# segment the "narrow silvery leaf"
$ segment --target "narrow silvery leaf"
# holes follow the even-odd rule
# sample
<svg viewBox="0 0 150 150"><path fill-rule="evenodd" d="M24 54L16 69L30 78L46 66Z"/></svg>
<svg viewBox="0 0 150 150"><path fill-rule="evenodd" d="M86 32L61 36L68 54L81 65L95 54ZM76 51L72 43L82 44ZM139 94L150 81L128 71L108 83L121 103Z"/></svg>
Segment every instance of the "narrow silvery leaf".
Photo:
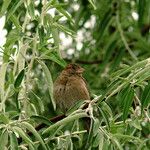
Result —
<svg viewBox="0 0 150 150"><path fill-rule="evenodd" d="M49 90L49 92L53 106L54 110L56 109L56 104L53 97L53 82L51 74L48 68L45 63L40 60L38 60L38 61L42 67L42 68L44 72L46 81L47 81L47 85Z"/></svg>
<svg viewBox="0 0 150 150"><path fill-rule="evenodd" d="M9 63L4 63L1 65L0 72L0 86L1 100L2 100L4 96L4 92L5 78L6 72L8 64Z"/></svg>
<svg viewBox="0 0 150 150"><path fill-rule="evenodd" d="M10 144L11 150L19 150L18 145L17 137L16 136L14 132L12 132L8 135L10 136Z"/></svg>
<svg viewBox="0 0 150 150"><path fill-rule="evenodd" d="M43 140L39 134L34 128L32 125L27 122L22 122L21 124L27 129L31 132L33 133L33 134L37 139L38 140L39 140L42 145L44 150L47 150L46 146Z"/></svg>

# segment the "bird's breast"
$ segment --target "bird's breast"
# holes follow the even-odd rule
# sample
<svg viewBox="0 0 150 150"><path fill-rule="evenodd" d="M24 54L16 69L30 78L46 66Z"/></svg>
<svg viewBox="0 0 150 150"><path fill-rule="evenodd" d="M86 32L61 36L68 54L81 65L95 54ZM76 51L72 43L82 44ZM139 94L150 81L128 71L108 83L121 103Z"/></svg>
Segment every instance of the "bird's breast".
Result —
<svg viewBox="0 0 150 150"><path fill-rule="evenodd" d="M64 81L58 82L57 83L54 87L54 98L56 101L57 106L64 112L70 108L79 100L84 100L89 99L89 94L84 81L82 78L78 77L74 76L76 77L68 77L66 81L65 79L65 83Z"/></svg>

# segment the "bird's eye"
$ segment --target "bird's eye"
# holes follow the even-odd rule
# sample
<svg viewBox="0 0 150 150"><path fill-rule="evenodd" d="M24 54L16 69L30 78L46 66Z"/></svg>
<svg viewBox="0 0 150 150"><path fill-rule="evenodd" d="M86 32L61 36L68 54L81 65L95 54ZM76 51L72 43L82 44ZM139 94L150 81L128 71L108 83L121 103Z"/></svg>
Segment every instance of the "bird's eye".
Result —
<svg viewBox="0 0 150 150"><path fill-rule="evenodd" d="M73 67L71 68L75 70L77 68L75 66L71 66Z"/></svg>

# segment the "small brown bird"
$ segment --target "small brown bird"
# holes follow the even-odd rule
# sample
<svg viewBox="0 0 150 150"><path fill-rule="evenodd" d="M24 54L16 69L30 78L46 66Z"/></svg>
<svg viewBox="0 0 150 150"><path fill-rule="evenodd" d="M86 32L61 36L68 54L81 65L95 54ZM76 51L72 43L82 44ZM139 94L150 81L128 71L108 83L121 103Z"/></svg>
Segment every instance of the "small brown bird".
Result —
<svg viewBox="0 0 150 150"><path fill-rule="evenodd" d="M84 70L83 68L76 64L69 64L61 73L56 80L54 84L54 98L56 102L56 105L60 108L63 113L67 113L65 112L70 108L79 100L90 100L89 92L88 91L85 80L82 76L82 74Z"/></svg>

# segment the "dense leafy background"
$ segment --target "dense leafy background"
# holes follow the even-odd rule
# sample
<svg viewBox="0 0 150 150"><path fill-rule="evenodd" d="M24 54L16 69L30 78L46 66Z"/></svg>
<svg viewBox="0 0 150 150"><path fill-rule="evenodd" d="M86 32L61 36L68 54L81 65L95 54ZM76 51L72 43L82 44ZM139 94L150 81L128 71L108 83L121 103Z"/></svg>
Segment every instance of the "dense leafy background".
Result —
<svg viewBox="0 0 150 150"><path fill-rule="evenodd" d="M148 150L150 146L150 114L149 110L150 94L150 28L150 0L89 0L26 0L4 0L0 2L0 17L5 17L5 24L4 28L7 32L6 38L6 42L0 49L0 61L1 65L0 70L0 149L10 149L14 150L21 149L93 149L107 150L114 149ZM54 123L48 120L60 114L56 109L55 102L53 98L53 82L56 78L61 70L70 62L76 62L86 69L84 76L87 80L92 101L89 103L81 102L74 106L66 118ZM79 123L81 118L88 115L91 119L91 130L87 133ZM36 125L43 123L47 126L37 130ZM80 109L83 107L87 103L89 107L85 110Z"/></svg>

